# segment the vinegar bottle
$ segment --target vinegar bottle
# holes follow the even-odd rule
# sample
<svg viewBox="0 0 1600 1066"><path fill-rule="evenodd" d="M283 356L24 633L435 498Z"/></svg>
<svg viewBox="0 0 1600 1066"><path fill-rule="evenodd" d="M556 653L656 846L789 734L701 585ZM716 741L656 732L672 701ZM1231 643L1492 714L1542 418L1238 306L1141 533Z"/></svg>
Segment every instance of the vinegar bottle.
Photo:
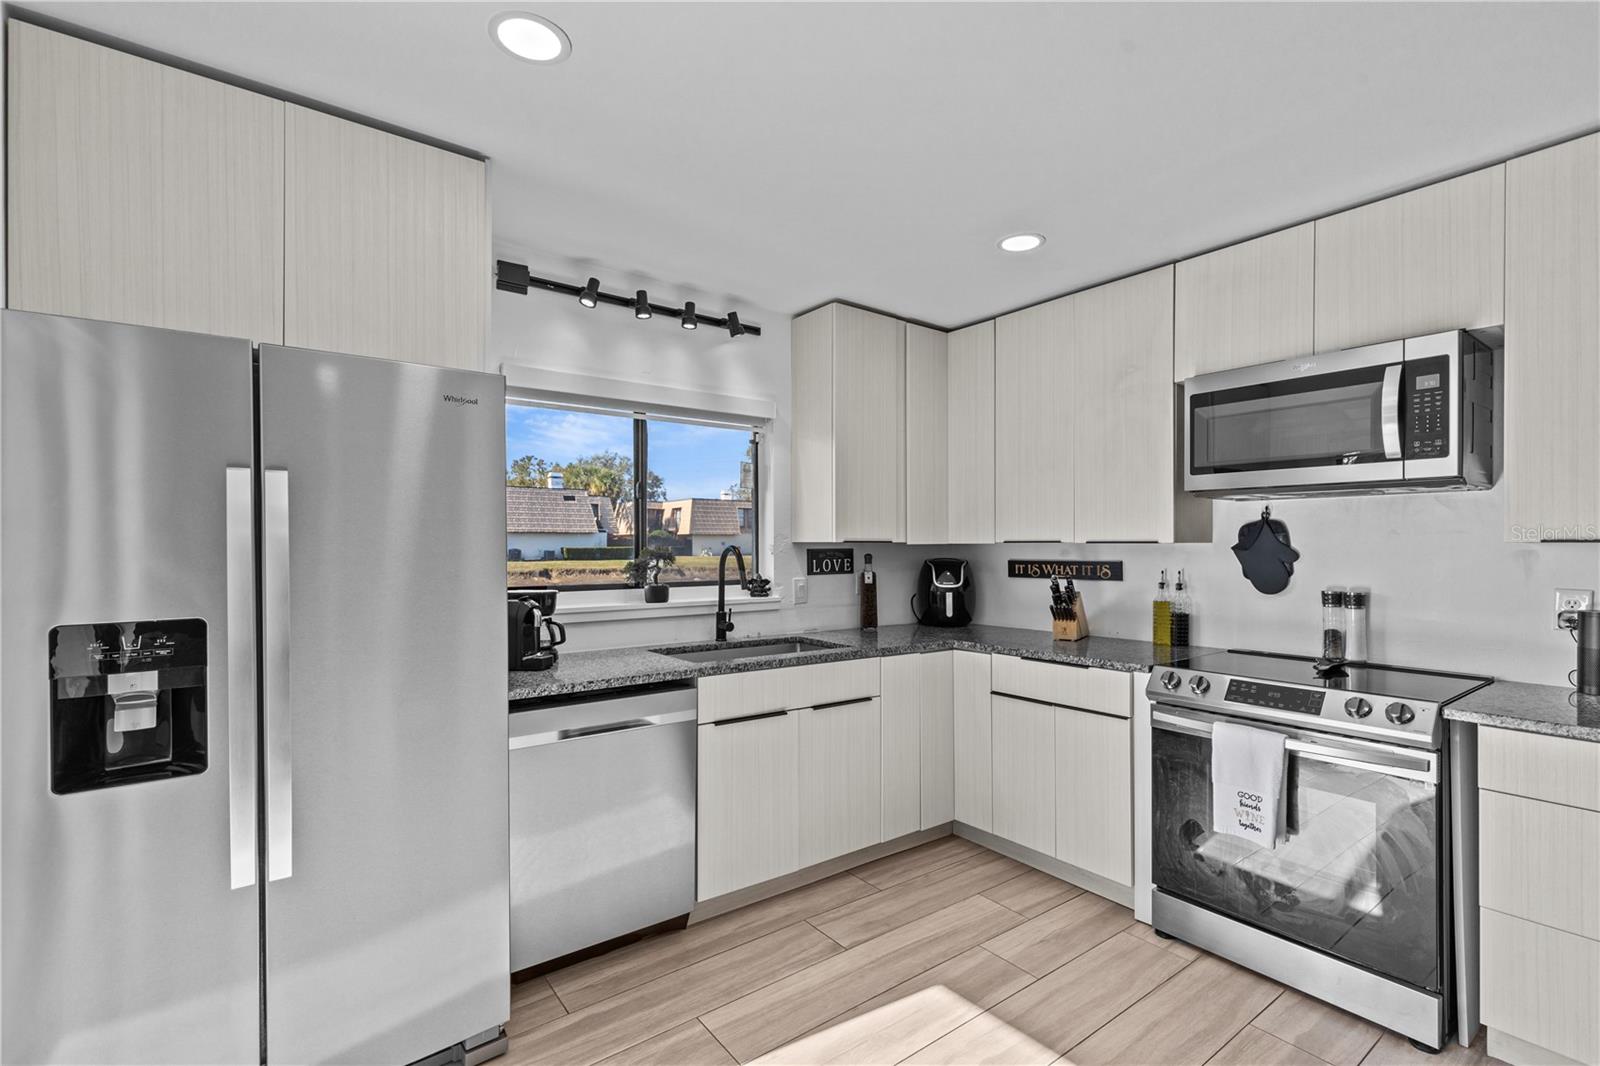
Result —
<svg viewBox="0 0 1600 1066"><path fill-rule="evenodd" d="M1186 589L1184 574L1181 568L1178 572L1174 595L1170 607L1171 645L1187 647L1190 641L1190 627L1192 611L1192 600Z"/></svg>

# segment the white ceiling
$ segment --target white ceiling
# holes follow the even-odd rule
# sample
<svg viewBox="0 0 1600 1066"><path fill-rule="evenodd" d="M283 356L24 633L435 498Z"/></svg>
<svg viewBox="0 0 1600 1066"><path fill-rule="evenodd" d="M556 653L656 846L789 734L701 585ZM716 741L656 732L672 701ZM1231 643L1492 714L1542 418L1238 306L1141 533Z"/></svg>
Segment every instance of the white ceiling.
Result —
<svg viewBox="0 0 1600 1066"><path fill-rule="evenodd" d="M1446 175L1600 126L1600 3L1187 3L581 4L510 0L500 3L24 3L56 18L468 147L491 158L496 245L582 273L651 278L747 306L792 313L838 297L941 325L957 325ZM546 15L570 33L572 57L548 68L517 62L494 48L486 29L493 13L514 8ZM995 240L1018 229L1047 233L1045 249L1021 257L998 252Z"/></svg>

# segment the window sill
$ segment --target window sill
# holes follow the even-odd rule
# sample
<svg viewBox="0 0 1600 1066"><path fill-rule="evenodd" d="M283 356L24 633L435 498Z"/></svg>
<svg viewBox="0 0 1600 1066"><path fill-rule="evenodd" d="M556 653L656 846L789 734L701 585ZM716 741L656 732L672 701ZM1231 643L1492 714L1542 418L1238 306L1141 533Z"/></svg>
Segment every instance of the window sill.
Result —
<svg viewBox="0 0 1600 1066"><path fill-rule="evenodd" d="M559 596L556 617L561 621L581 622L638 620L715 614L717 601L716 588L712 586L674 587L667 603L645 603L639 590L623 590L563 593ZM762 612L778 610L784 605L776 591L769 597L753 598L741 591L729 590L726 600L728 606L741 612Z"/></svg>

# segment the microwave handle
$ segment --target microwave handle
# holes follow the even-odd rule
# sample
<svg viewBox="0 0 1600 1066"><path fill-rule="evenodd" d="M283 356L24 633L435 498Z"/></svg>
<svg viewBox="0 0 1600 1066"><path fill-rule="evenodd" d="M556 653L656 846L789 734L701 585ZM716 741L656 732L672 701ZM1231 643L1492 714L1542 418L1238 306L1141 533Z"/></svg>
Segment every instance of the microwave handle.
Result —
<svg viewBox="0 0 1600 1066"><path fill-rule="evenodd" d="M1403 364L1393 363L1385 367L1381 398L1382 438L1386 459L1402 459L1400 423L1400 389Z"/></svg>

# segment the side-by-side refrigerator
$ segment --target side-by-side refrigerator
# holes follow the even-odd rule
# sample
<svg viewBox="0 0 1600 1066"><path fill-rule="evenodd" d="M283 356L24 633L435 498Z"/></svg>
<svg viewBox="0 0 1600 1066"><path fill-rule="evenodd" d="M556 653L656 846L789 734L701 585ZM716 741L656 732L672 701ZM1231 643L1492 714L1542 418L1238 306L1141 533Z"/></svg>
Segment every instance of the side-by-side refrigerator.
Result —
<svg viewBox="0 0 1600 1066"><path fill-rule="evenodd" d="M503 636L504 379L494 376L138 327L6 311L0 346L0 1059L7 1063L408 1063L491 1043L508 1014L507 771Z"/></svg>

